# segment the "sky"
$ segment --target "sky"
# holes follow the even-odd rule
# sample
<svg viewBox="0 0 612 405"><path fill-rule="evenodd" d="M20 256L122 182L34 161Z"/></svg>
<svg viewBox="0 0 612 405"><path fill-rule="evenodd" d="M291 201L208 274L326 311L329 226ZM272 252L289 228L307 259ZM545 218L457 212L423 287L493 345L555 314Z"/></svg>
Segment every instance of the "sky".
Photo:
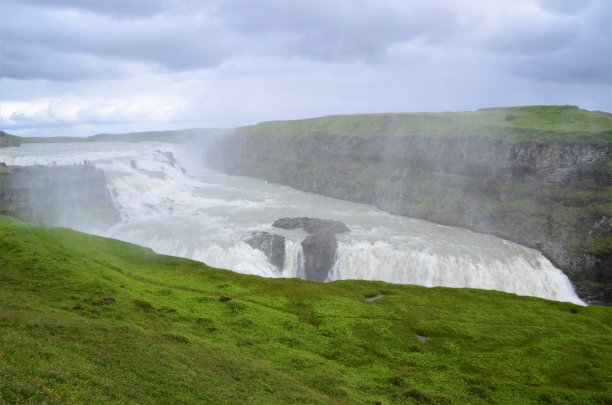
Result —
<svg viewBox="0 0 612 405"><path fill-rule="evenodd" d="M0 0L0 130L23 136L82 136L104 133L191 128L228 128L272 120L298 119L325 115L386 112L465 111L486 107L541 104L570 104L593 110L612 111L612 0L451 0L445 1L381 0Z"/></svg>

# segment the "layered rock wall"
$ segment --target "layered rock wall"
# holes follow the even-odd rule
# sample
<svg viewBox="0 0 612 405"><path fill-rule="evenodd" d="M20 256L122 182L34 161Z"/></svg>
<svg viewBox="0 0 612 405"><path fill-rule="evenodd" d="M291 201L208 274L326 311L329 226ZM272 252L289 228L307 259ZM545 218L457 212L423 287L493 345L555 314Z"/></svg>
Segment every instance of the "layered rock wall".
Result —
<svg viewBox="0 0 612 405"><path fill-rule="evenodd" d="M3 131L0 131L0 148L7 147L11 147L20 146L20 142L18 137L14 136L8 134Z"/></svg>
<svg viewBox="0 0 612 405"><path fill-rule="evenodd" d="M22 167L1 165L0 170L0 214L13 216L29 222L50 226L63 226L85 231L101 230L106 228L119 220L119 215L112 202L103 171L92 166L44 166Z"/></svg>

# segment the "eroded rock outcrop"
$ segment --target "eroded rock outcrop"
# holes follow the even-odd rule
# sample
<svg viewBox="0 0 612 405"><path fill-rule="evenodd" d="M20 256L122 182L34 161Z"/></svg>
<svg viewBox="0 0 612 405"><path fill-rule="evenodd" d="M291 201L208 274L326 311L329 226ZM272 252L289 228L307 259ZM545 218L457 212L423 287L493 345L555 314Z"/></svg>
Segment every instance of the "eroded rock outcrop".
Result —
<svg viewBox="0 0 612 405"><path fill-rule="evenodd" d="M296 218L282 218L275 221L272 225L275 227L285 229L294 229L301 228L309 234L301 243L303 259L303 266L300 270L300 276L308 280L321 281L327 281L329 277L329 273L335 264L337 256L337 242L335 235L339 233L349 232L349 228L343 223L339 221L318 218L298 217Z"/></svg>
<svg viewBox="0 0 612 405"><path fill-rule="evenodd" d="M2 131L0 131L0 148L7 147L11 147L20 146L20 142L18 137L11 135L8 134Z"/></svg>
<svg viewBox="0 0 612 405"><path fill-rule="evenodd" d="M337 241L333 234L319 234L310 235L301 242L304 261L303 264L303 278L310 280L318 281L322 282L327 281L330 272L336 262L337 248Z"/></svg>
<svg viewBox="0 0 612 405"><path fill-rule="evenodd" d="M318 218L298 217L296 218L282 218L275 221L272 225L277 228L291 230L300 228L309 234L301 243L302 251L302 259L298 269L298 276L305 279L323 282L329 280L329 274L336 261L338 244L335 235L350 230L343 222ZM243 237L244 242L254 248L262 251L273 265L282 270L285 264L285 238L280 235L272 234L268 232L255 232Z"/></svg>
<svg viewBox="0 0 612 405"><path fill-rule="evenodd" d="M315 218L301 217L296 218L282 218L275 221L271 226L284 229L294 229L301 228L310 234L327 234L332 235L349 231L348 227L343 223L339 221Z"/></svg>
<svg viewBox="0 0 612 405"><path fill-rule="evenodd" d="M111 199L103 170L88 165L68 166L32 166L24 167L3 165L0 169L0 213L16 217L29 222L49 226L61 226L72 227L82 231L101 230L107 228L121 219Z"/></svg>
<svg viewBox="0 0 612 405"><path fill-rule="evenodd" d="M255 232L244 237L244 241L252 247L263 252L271 263L279 269L283 269L285 258L285 240L284 236L271 234L267 232Z"/></svg>

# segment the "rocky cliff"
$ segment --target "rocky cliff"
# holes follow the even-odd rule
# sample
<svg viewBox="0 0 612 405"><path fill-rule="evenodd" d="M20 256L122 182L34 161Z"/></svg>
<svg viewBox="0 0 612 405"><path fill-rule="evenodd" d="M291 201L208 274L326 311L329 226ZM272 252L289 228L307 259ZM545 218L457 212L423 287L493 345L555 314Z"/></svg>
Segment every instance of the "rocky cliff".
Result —
<svg viewBox="0 0 612 405"><path fill-rule="evenodd" d="M20 142L18 137L11 135L7 134L6 132L0 131L0 148L7 147L9 147L20 146Z"/></svg>
<svg viewBox="0 0 612 405"><path fill-rule="evenodd" d="M119 214L115 209L108 191L103 171L90 166L39 166L29 167L7 166L0 163L0 214L13 216L29 222L50 226L64 226L86 231L99 230L106 228L119 220Z"/></svg>
<svg viewBox="0 0 612 405"><path fill-rule="evenodd" d="M409 125L416 117L407 117L404 125L395 118L352 118L339 126L333 117L295 122L268 123L241 129L208 145L205 160L213 167L229 173L258 177L302 190L373 205L392 213L425 219L443 224L463 227L499 236L540 250L572 279L583 299L596 303L610 303L612 298L612 164L610 159L612 122L608 114L595 115L601 126L592 131L574 124L583 118L576 107L545 110L545 117L524 109L494 110L492 118L485 114L488 125L497 118L499 125L476 127L456 118L457 125L440 126L439 121L444 115L418 116L418 125ZM551 112L558 115L556 125L565 118L570 131L545 126ZM433 135L427 135L428 123L430 119Z"/></svg>

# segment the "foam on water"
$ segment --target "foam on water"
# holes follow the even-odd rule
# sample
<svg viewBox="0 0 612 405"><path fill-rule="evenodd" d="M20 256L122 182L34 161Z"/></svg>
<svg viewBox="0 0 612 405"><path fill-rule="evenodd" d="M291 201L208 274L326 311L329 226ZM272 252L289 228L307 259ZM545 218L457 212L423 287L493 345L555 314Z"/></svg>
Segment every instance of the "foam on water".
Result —
<svg viewBox="0 0 612 405"><path fill-rule="evenodd" d="M34 144L0 150L0 160L10 165L66 165L81 164L85 161L103 170L115 204L121 215L122 221L107 230L103 235L150 247L160 253L200 260L212 266L268 277L295 277L301 274L303 257L300 243L306 235L302 230L273 230L270 223L281 217L309 216L343 221L352 231L339 236L337 261L330 275L330 280L347 279L363 279L433 286L466 287L496 290L582 304L566 276L537 251L492 236L479 234L466 230L389 214L372 207L299 191L259 180L223 174L200 168L180 145L157 143L136 144L128 143L73 143L69 144ZM269 263L264 254L243 242L244 236L255 231L271 231L286 236L285 266L280 270Z"/></svg>

